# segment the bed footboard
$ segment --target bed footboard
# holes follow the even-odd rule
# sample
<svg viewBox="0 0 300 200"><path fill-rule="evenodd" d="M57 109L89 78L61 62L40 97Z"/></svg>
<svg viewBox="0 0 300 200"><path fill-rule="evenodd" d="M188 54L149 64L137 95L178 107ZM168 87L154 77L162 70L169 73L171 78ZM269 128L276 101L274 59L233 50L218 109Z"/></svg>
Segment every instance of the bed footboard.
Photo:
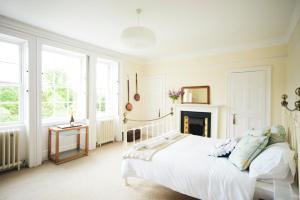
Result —
<svg viewBox="0 0 300 200"><path fill-rule="evenodd" d="M171 112L161 117L160 117L153 119L146 120L134 119L127 118L127 113L124 113L123 126L123 145L125 149L125 152L128 148L129 146L128 137L127 139L128 133L132 134L132 136L133 140L131 144L135 144L164 134L165 133L176 129L175 123L175 119L173 111L173 108L171 108ZM137 126L137 125L134 126L127 123L130 122L140 123L141 125ZM136 139L136 134L139 134L140 138Z"/></svg>

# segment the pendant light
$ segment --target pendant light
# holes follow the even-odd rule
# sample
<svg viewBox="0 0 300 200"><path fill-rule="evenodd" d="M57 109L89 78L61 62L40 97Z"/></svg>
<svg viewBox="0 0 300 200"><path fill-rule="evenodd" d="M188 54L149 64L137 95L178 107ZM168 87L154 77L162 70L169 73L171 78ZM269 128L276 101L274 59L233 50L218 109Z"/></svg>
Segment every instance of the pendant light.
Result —
<svg viewBox="0 0 300 200"><path fill-rule="evenodd" d="M131 48L140 48L138 49L144 48L148 48L154 46L156 42L156 38L154 32L149 29L145 27L140 25L139 21L140 19L140 15L142 11L139 7L139 9L136 9L137 19L137 26L135 26L129 27L122 31L121 38L122 43Z"/></svg>

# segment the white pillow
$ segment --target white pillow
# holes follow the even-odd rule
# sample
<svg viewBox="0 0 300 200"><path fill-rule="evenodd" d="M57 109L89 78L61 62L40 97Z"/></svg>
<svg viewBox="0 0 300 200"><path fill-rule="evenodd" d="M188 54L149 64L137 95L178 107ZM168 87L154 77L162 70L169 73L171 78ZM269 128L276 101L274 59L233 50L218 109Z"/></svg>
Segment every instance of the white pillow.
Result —
<svg viewBox="0 0 300 200"><path fill-rule="evenodd" d="M289 147L288 143L277 143L267 147L264 151L259 154L251 163L249 169L249 176L254 178L261 179L293 179L295 172L295 168L294 153Z"/></svg>

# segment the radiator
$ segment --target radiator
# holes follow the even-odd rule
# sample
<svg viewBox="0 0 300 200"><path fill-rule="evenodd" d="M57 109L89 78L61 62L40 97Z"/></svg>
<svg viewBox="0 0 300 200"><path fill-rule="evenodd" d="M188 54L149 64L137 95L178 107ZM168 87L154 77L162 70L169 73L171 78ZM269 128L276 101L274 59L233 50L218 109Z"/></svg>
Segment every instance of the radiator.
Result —
<svg viewBox="0 0 300 200"><path fill-rule="evenodd" d="M114 120L112 119L108 119L106 120L102 120L98 122L97 129L97 145L99 145L110 142L114 141Z"/></svg>
<svg viewBox="0 0 300 200"><path fill-rule="evenodd" d="M0 130L0 171L17 167L19 171L21 162L20 160L19 137L20 131L18 130Z"/></svg>

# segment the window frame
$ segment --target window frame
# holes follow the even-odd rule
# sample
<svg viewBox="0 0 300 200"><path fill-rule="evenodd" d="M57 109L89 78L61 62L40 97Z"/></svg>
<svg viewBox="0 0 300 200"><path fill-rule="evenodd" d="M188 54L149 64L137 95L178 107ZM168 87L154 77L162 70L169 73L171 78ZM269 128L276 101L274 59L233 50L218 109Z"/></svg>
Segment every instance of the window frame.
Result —
<svg viewBox="0 0 300 200"><path fill-rule="evenodd" d="M113 81L114 81L118 82L115 84L119 84L119 65L117 61L97 57L96 62L96 75L97 75L98 65L98 63L103 63L108 65L108 78L107 83L106 94L108 97L106 101L109 102L113 102L114 98L113 99L114 96L113 91L115 91ZM98 91L104 88L98 87L97 86L97 77L96 78L96 88L95 86L96 92L96 119L99 120L113 117L115 115L113 105L108 103L108 109L105 110L105 112L101 112L97 110L98 95ZM114 73L113 67L116 67L116 72L117 72L116 76L116 80L113 79L113 71ZM119 108L119 102L118 100L117 111ZM119 91L118 90L116 96L118 99L118 95ZM113 92L108 92L108 91L112 91Z"/></svg>
<svg viewBox="0 0 300 200"><path fill-rule="evenodd" d="M41 77L41 94L39 99L41 108L40 113L40 117L43 125L50 125L60 123L67 123L69 120L69 118L63 117L56 117L44 118L43 115L43 104L46 102L43 102L43 90L45 87L43 83L43 68L42 57L43 51L47 50L46 51L62 55L67 56L77 57L81 59L81 66L83 70L83 72L81 78L84 82L85 83L84 92L85 109L84 116L82 116L78 118L76 118L76 121L83 121L87 119L88 117L88 54L79 50L75 48L71 48L66 46L50 42L50 43L46 42L42 42L41 45L40 51ZM54 90L58 88L73 89L68 85L65 85L61 86L55 86ZM57 105L60 103L71 103L69 102L54 102L56 103L50 102L53 106ZM52 85L46 85L46 87L48 87L53 88L53 87ZM73 101L71 102L75 102L77 101Z"/></svg>
<svg viewBox="0 0 300 200"><path fill-rule="evenodd" d="M17 121L5 122L1 122L0 120L0 127L7 126L24 124L25 116L25 81L25 77L24 73L25 69L26 53L26 46L27 42L24 40L7 35L3 36L5 35L0 34L0 41L17 45L19 46L19 59L18 57L19 63L19 69L18 82L15 83L11 82L0 81L0 86L17 87L18 87L18 101L16 102L11 102L14 103L18 103L19 106L18 111L18 119ZM15 63L11 63L9 64L13 64ZM28 72L28 70L25 71Z"/></svg>

